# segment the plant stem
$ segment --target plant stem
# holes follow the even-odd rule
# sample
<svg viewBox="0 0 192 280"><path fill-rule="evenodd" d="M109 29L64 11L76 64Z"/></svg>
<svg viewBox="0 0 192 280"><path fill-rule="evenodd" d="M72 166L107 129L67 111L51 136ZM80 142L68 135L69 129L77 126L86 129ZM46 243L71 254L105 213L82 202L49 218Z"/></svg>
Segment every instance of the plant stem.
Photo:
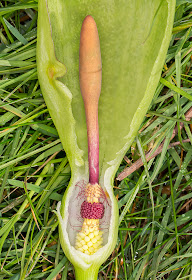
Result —
<svg viewBox="0 0 192 280"><path fill-rule="evenodd" d="M98 116L98 105L95 109L94 107L96 106L89 106L87 110L86 111L87 134L88 140L88 152L89 172L89 180L90 184L94 184L99 182L99 135Z"/></svg>
<svg viewBox="0 0 192 280"><path fill-rule="evenodd" d="M95 267L91 267L89 268L85 270L84 270L80 268L76 268L75 271L76 280L97 280L98 278L98 272L99 268Z"/></svg>
<svg viewBox="0 0 192 280"><path fill-rule="evenodd" d="M99 183L99 137L98 114L98 104L101 88L102 70L101 60L100 45L98 33L96 24L94 20L91 16L87 16L84 20L82 25L80 41L79 74L80 72L80 86L85 108L86 120L87 127L88 147L89 174L89 182L92 184Z"/></svg>

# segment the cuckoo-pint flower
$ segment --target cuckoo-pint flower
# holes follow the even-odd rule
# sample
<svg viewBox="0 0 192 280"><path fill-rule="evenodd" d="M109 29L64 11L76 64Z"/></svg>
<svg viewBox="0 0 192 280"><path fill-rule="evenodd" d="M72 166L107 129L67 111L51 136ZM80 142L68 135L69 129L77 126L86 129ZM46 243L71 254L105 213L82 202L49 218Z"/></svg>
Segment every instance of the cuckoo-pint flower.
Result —
<svg viewBox="0 0 192 280"><path fill-rule="evenodd" d="M134 139L151 101L159 80L170 38L174 16L175 0L137 0L133 1L125 0L121 1L101 0L96 1L88 0L83 1L75 0L39 0L38 34L37 51L37 63L39 80L44 98L68 158L71 169L71 179L62 201L57 208L59 223L59 234L62 247L66 255L75 267L76 280L90 280L97 279L99 267L109 256L115 247L118 231L118 205L113 193L113 183L115 174L124 155ZM92 72L97 73L95 80L96 88L100 87L98 105L92 110L84 97L83 89L86 85L81 82L86 81L85 74L89 76L84 63L87 55L90 59L88 44L100 46L96 52L97 62L93 60L96 66ZM91 32L87 32L85 39L81 33L82 24L87 18ZM97 38L90 41L89 33L92 37L94 32L99 34ZM81 49L81 39L85 44L85 48ZM102 65L102 83L101 80L101 63Z"/></svg>

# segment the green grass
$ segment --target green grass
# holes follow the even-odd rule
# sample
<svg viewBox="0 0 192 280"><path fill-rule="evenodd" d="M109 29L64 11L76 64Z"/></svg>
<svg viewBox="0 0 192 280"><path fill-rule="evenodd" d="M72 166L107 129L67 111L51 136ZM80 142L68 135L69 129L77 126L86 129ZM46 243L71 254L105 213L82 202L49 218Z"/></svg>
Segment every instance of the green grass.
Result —
<svg viewBox="0 0 192 280"><path fill-rule="evenodd" d="M171 280L180 279L192 279L192 181L191 177L192 171L192 110L189 111L192 106L192 40L192 0L178 0L172 38L161 77L150 108L145 118L135 141L122 162L117 174L118 178L126 178L114 182L114 192L118 200L120 215L119 236L117 244L113 253L100 269L99 279L127 279L131 280L144 279L167 279ZM1 261L0 279L18 280L23 279L74 279L74 273L73 268L66 258L61 248L58 235L58 222L54 212L57 202L61 200L70 179L70 168L57 133L43 99L37 78L36 53L37 1L21 1L12 0L0 2L0 36L1 40L0 51L0 172L0 239ZM149 152L155 156L148 161ZM127 168L132 165L131 169Z"/></svg>

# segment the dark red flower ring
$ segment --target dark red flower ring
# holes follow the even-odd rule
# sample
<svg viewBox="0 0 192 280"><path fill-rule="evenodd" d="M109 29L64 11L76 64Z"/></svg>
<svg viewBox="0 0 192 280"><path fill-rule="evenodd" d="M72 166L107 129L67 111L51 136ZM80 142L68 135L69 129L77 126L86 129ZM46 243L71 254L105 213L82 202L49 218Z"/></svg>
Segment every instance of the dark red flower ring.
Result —
<svg viewBox="0 0 192 280"><path fill-rule="evenodd" d="M102 219L104 215L104 207L103 203L99 202L100 203L90 203L86 201L84 201L81 206L81 210L80 213L82 218L89 219Z"/></svg>

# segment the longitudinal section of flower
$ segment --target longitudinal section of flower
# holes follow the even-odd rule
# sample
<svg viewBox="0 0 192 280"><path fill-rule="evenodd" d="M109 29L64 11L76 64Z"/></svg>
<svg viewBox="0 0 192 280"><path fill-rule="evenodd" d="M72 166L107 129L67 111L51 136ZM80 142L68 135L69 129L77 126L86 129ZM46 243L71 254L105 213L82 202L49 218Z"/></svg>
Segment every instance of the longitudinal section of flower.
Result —
<svg viewBox="0 0 192 280"><path fill-rule="evenodd" d="M84 220L83 219L83 224L80 232L77 233L76 237L75 248L80 251L88 255L91 255L95 253L99 249L103 246L103 232L99 229L100 224L99 220L103 218L104 212L104 206L102 202L100 202L100 199L103 195L103 191L100 185L96 184L92 185L93 184L88 184L85 188L85 196L86 198L81 205L81 216Z"/></svg>

